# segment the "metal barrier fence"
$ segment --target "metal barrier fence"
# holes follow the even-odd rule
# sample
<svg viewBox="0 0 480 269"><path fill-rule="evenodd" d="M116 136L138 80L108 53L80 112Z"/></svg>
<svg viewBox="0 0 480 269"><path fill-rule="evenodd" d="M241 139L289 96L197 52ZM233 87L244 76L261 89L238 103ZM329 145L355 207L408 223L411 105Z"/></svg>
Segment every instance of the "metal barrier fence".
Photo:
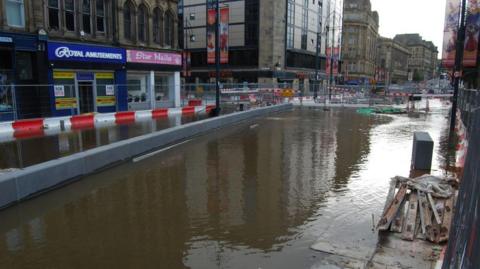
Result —
<svg viewBox="0 0 480 269"><path fill-rule="evenodd" d="M461 118L467 130L469 134L473 124L474 117L473 116L475 111L480 105L480 91L476 90L468 89L464 89L459 91L458 102L458 108L461 112Z"/></svg>
<svg viewBox="0 0 480 269"><path fill-rule="evenodd" d="M479 236L480 224L480 170L477 168L480 163L480 153L478 150L480 147L480 140L478 136L480 133L480 111L476 111L472 121L471 129L471 139L469 145L470 150L468 151L464 174L458 196L454 220L449 238L449 242L443 265L443 269L452 268L480 268L480 240Z"/></svg>
<svg viewBox="0 0 480 269"><path fill-rule="evenodd" d="M480 230L480 171L479 167L480 163L480 129L480 94L474 90L462 90L459 94L459 108L462 113L462 119L467 129L467 136L469 139L469 148L465 164L463 176L459 192L447 250L445 254L443 269L452 268L480 268L480 238L479 234Z"/></svg>

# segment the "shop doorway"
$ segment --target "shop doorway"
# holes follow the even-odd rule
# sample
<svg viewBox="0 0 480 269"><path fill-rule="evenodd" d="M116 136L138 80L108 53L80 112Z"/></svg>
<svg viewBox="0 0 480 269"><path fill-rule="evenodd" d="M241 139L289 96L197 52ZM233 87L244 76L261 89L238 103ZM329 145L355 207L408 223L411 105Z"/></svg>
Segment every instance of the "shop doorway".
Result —
<svg viewBox="0 0 480 269"><path fill-rule="evenodd" d="M89 113L94 112L95 108L94 107L94 99L93 86L93 82L89 81L90 82L78 82L79 102L79 106L80 114Z"/></svg>

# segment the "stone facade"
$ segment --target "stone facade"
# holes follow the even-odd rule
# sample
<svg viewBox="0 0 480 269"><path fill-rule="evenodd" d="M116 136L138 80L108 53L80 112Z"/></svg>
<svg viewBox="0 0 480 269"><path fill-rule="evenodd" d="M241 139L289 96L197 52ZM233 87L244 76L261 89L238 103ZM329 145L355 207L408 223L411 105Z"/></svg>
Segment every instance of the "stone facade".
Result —
<svg viewBox="0 0 480 269"><path fill-rule="evenodd" d="M379 17L377 12L371 10L371 5L370 0L345 0L344 4L342 48L342 56L345 67L343 73L346 81L353 80L362 81L371 80L375 77L376 67L376 55L379 21Z"/></svg>
<svg viewBox="0 0 480 269"><path fill-rule="evenodd" d="M432 42L427 41L423 40L419 34L401 34L395 36L394 40L402 44L410 50L410 56L408 62L409 68L413 74L413 81L419 81L428 80L432 78L436 75L437 65L438 49L434 46Z"/></svg>
<svg viewBox="0 0 480 269"><path fill-rule="evenodd" d="M122 0L116 1L112 0L68 1L64 0L52 1L43 0L35 1L23 0L24 22L24 27L18 27L10 26L7 20L5 5L5 1L0 1L0 31L38 34L40 30L45 30L49 39L98 43L129 47L139 47L155 49L178 49L178 23L177 8L178 0ZM130 13L131 38L125 38L125 6L130 6ZM139 37L139 33L144 30L144 37L142 41ZM165 38L166 32L171 33L171 37ZM168 45L166 40L171 40ZM156 32L158 38L154 38ZM167 29L168 25L172 29Z"/></svg>
<svg viewBox="0 0 480 269"><path fill-rule="evenodd" d="M377 53L377 62L378 70L384 72L383 82L387 85L394 84L402 84L408 80L408 73L409 69L408 64L408 58L410 57L410 53L408 49L401 44L393 40L388 38L380 37L378 41Z"/></svg>

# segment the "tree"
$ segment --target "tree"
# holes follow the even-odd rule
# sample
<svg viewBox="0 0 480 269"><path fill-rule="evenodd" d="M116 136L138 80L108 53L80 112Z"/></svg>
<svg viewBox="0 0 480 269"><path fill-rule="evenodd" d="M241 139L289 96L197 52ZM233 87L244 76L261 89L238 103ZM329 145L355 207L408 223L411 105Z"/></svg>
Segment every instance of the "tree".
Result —
<svg viewBox="0 0 480 269"><path fill-rule="evenodd" d="M417 70L414 70L413 80L416 82L419 82L424 80L424 76L423 72L420 72L420 71L416 69Z"/></svg>

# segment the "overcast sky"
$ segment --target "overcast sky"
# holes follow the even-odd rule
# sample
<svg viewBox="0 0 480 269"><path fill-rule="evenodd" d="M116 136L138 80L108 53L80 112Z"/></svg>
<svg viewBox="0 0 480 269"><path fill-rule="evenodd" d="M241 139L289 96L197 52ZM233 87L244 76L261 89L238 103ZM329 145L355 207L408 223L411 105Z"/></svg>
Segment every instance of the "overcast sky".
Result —
<svg viewBox="0 0 480 269"><path fill-rule="evenodd" d="M380 35L386 37L393 38L396 34L407 33L418 33L422 36L424 40L431 41L439 48L439 52L441 52L443 40L443 33L445 12L446 0L371 0L372 5L372 9L379 12L380 22Z"/></svg>

